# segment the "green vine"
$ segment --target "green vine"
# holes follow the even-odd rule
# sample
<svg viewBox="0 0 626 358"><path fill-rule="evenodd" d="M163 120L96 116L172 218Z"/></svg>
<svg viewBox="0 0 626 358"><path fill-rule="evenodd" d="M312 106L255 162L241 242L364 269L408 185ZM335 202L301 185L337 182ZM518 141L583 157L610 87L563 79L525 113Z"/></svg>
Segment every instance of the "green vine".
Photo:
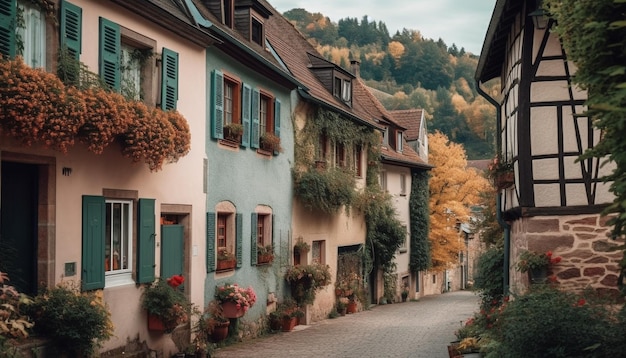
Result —
<svg viewBox="0 0 626 358"><path fill-rule="evenodd" d="M428 269L431 265L430 254L429 231L429 190L428 183L430 175L427 171L420 170L412 172L412 186L409 205L411 225L410 250L410 256L409 267L412 272L417 272Z"/></svg>
<svg viewBox="0 0 626 358"><path fill-rule="evenodd" d="M295 194L309 210L317 210L330 214L335 213L342 207L349 209L354 203L356 196L356 188L355 173L349 169L340 168L316 169L316 154L320 148L319 138L325 136L331 143L342 144L346 150L347 168L353 168L354 151L357 147L371 148L377 145L377 136L371 128L358 124L335 113L324 109L317 109L308 116L315 119L307 121L302 130L296 134L295 159L296 164L293 171Z"/></svg>

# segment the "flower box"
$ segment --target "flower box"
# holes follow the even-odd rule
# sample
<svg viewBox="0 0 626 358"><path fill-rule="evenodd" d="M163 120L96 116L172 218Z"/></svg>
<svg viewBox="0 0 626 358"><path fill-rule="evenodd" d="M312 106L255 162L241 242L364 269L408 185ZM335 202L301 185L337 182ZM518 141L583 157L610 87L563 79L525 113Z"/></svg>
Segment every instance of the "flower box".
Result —
<svg viewBox="0 0 626 358"><path fill-rule="evenodd" d="M494 183L497 189L501 190L504 189L511 187L515 182L515 176L514 172L504 172L494 178Z"/></svg>
<svg viewBox="0 0 626 358"><path fill-rule="evenodd" d="M298 319L297 317L292 317L288 318L283 318L282 323L282 331L287 332L292 331L295 327L297 325Z"/></svg>
<svg viewBox="0 0 626 358"><path fill-rule="evenodd" d="M274 255L272 254L258 254L257 259L257 264L264 264L271 263L273 260L274 259Z"/></svg>
<svg viewBox="0 0 626 358"><path fill-rule="evenodd" d="M217 261L216 270L219 271L234 269L236 265L236 259L230 259L226 260L219 260Z"/></svg>

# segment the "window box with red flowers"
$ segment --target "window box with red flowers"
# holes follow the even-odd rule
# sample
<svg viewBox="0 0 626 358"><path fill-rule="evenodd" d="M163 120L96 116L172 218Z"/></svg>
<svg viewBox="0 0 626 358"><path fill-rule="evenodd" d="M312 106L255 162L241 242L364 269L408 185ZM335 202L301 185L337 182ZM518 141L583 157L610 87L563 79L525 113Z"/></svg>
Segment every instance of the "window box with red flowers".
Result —
<svg viewBox="0 0 626 358"><path fill-rule="evenodd" d="M550 265L559 263L561 260L561 256L553 257L551 250L544 253L539 253L527 250L522 252L518 259L517 266L517 270L524 273L528 272L529 278L529 282L534 284L541 283L545 283L548 275L548 269Z"/></svg>

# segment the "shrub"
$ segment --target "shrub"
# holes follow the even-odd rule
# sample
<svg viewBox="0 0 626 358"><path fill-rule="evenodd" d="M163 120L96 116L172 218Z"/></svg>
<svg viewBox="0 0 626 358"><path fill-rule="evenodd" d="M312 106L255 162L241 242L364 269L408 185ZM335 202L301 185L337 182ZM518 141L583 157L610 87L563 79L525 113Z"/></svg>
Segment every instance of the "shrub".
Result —
<svg viewBox="0 0 626 358"><path fill-rule="evenodd" d="M107 340L113 335L113 326L110 318L110 314L103 300L102 291L80 293L78 289L68 285L60 285L51 289L46 290L35 297L33 304L29 306L29 311L35 322L35 331L46 337L50 338L54 347L60 352L90 356Z"/></svg>
<svg viewBox="0 0 626 358"><path fill-rule="evenodd" d="M312 170L295 174L295 194L304 204L308 208L312 210L319 210L325 213L335 213L343 206L350 206L353 202L355 194L354 190L355 186L354 173L338 169L330 169L322 171Z"/></svg>
<svg viewBox="0 0 626 358"><path fill-rule="evenodd" d="M477 274L474 283L474 288L478 291L481 298L481 308L488 309L493 306L497 306L501 304L504 296L503 272L504 266L504 251L502 247L491 247L479 256L477 268Z"/></svg>
<svg viewBox="0 0 626 358"><path fill-rule="evenodd" d="M176 326L187 322L191 309L191 305L182 291L177 288L184 282L184 278L179 275L174 275L166 280L160 279L157 280L145 288L142 297L142 308L147 310L147 313L160 317L168 331L176 327Z"/></svg>
<svg viewBox="0 0 626 358"><path fill-rule="evenodd" d="M286 281L290 284L292 296L299 306L306 304L312 304L315 299L316 291L329 284L331 280L330 271L330 266L315 263L310 265L297 265L289 267L285 274Z"/></svg>
<svg viewBox="0 0 626 358"><path fill-rule="evenodd" d="M493 336L499 343L487 357L597 357L612 356L607 354L610 348L611 335L607 334L616 323L610 319L611 314L607 306L596 300L592 295L582 296L573 293L561 291L553 287L543 285L526 294L518 297L508 303L495 324L497 329L492 330Z"/></svg>

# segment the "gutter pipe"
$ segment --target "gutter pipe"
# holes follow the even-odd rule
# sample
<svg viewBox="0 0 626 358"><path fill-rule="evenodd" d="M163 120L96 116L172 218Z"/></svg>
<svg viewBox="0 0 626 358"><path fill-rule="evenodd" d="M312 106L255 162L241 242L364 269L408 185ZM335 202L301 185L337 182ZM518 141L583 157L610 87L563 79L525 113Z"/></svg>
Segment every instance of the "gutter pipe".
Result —
<svg viewBox="0 0 626 358"><path fill-rule="evenodd" d="M503 293L505 296L509 295L510 281L509 273L510 261L510 234L511 226L502 218L502 193L498 192L496 199L496 215L499 225L503 228L504 234L504 253L503 276ZM476 87L479 94L495 107L496 111L496 127L498 130L501 126L501 106L495 99L490 96L481 88L480 81L476 79ZM502 147L502 137L497 132L496 141L496 148L497 152L500 152Z"/></svg>

